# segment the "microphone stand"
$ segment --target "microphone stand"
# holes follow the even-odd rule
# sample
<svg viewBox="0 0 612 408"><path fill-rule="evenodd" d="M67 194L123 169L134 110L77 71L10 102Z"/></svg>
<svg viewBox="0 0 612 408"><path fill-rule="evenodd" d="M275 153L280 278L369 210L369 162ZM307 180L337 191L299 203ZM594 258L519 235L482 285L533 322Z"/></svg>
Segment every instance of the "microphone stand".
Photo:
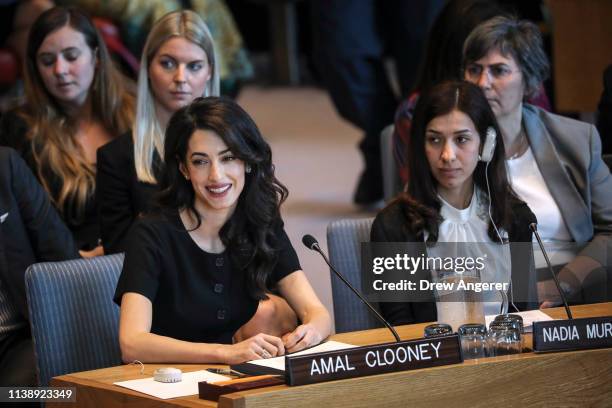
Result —
<svg viewBox="0 0 612 408"><path fill-rule="evenodd" d="M401 340L395 329L391 325L355 288L351 285L349 281L332 266L329 260L322 250L320 249L319 245L315 240L308 248L317 252L321 255L327 264L334 273L342 280L344 284L348 286L351 291L356 294L359 298L369 309L376 317L382 323L390 330L394 337L397 342L400 342Z"/></svg>
<svg viewBox="0 0 612 408"><path fill-rule="evenodd" d="M573 319L573 317L565 296L561 288L557 277L552 268L551 263L549 259L546 251L537 230L537 225L531 222L530 227L534 234L537 240L543 254L549 270L551 274L560 295L564 305L565 310L569 320Z"/></svg>

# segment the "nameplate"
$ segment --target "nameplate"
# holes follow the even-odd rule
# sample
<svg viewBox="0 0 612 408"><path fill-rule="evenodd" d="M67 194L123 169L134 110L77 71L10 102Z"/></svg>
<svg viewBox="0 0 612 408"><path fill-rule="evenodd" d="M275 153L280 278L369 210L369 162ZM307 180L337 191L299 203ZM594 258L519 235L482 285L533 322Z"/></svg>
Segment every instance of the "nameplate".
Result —
<svg viewBox="0 0 612 408"><path fill-rule="evenodd" d="M374 345L314 354L294 356L287 356L285 360L285 380L288 385L300 385L393 372L459 363L463 361L459 339L458 335L447 336Z"/></svg>
<svg viewBox="0 0 612 408"><path fill-rule="evenodd" d="M543 352L577 350L612 347L612 316L603 317L587 318L568 320L564 320L542 321L533 323L533 348L534 352Z"/></svg>

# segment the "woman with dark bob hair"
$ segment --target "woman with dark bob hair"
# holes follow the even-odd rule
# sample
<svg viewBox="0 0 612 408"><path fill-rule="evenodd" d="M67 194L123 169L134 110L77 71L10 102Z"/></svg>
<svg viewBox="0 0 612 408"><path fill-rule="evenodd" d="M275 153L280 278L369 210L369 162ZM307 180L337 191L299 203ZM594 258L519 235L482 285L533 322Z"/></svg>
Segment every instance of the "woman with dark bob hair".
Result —
<svg viewBox="0 0 612 408"><path fill-rule="evenodd" d="M270 148L247 113L235 103L227 99L209 97L196 99L192 104L179 110L171 117L166 132L164 148L164 166L160 179L160 211L137 222L129 233L125 262L115 295L115 301L121 305L120 344L124 361L236 363L279 355L317 344L331 333L331 319L301 270L297 256L284 230L279 208L288 191L275 177Z"/></svg>
<svg viewBox="0 0 612 408"><path fill-rule="evenodd" d="M572 250L576 257L558 273L563 286L574 302L597 301L590 290L606 287L600 281L592 284L586 282L596 281L592 272L606 265L605 250L595 248L610 248L610 234L612 230L612 179L608 168L602 159L600 138L594 126L547 112L523 101L537 91L539 85L548 75L549 65L542 46L542 39L538 28L532 22L504 17L496 17L477 26L466 40L464 47L464 78L478 85L484 92L498 121L505 147L505 156L511 184L518 195L536 214L542 239L557 247L577 247L576 243L588 244L583 251ZM538 283L542 308L560 304L555 285L550 280Z"/></svg>
<svg viewBox="0 0 612 408"><path fill-rule="evenodd" d="M509 242L531 242L529 224L534 217L527 205L517 198L507 181L504 159L504 144L499 135L498 125L486 99L478 87L464 81L447 81L433 87L419 98L416 108L408 160L410 178L407 192L400 195L377 215L372 226L371 237L372 242L408 242L421 243L418 253L408 255L416 257L426 253L431 257L436 251L436 243L449 242L467 242L497 244ZM512 283L515 308L524 309L538 307L529 299L535 299L535 276L529 273L529 266L517 261L510 264L502 262L502 268L488 268L484 270L483 281ZM393 324L406 324L436 320L437 313L434 301L418 302L384 302L380 304L383 315ZM485 312L497 313L500 304L498 300L485 307ZM421 279L430 279L430 271L422 269L415 272ZM503 256L503 245L491 245L499 256ZM516 257L511 253L513 262Z"/></svg>

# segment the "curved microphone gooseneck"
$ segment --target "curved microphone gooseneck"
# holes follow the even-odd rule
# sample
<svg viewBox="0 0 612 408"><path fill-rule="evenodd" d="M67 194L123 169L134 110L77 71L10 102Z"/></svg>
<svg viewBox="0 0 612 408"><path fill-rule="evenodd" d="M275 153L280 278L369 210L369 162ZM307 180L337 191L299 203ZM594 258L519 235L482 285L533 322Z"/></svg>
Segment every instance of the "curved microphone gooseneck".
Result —
<svg viewBox="0 0 612 408"><path fill-rule="evenodd" d="M302 237L302 243L309 249L319 253L330 268L352 292L356 294L360 300L364 303L375 316L381 322L390 330L397 342L401 341L400 337L392 326L353 286L349 283L347 279L334 268L325 254L321 249L317 240L311 235L307 234Z"/></svg>
<svg viewBox="0 0 612 408"><path fill-rule="evenodd" d="M543 254L549 270L553 279L555 283L564 305L565 310L569 319L573 319L571 311L568 305L567 300L564 293L561 288L557 277L552 268L551 263L548 256L541 239L537 230L537 223L533 222L529 224L529 226L536 238Z"/></svg>

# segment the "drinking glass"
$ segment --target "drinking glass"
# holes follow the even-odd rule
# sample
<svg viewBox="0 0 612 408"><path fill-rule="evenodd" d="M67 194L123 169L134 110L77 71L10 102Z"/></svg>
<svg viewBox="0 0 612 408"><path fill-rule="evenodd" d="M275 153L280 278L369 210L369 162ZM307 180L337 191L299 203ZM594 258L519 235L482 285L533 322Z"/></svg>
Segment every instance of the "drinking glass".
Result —
<svg viewBox="0 0 612 408"><path fill-rule="evenodd" d="M490 327L487 341L490 356L499 356L522 353L522 340L520 332L517 328L509 327L504 327L504 325L496 325L492 323Z"/></svg>
<svg viewBox="0 0 612 408"><path fill-rule="evenodd" d="M480 274L477 269L465 271L462 273L446 270L432 270L433 283L452 285L452 289L434 290L438 319L438 323L445 323L450 325L456 332L460 326L464 324L473 323L485 324L484 310L482 300L481 292L461 289L456 288L461 280L466 284L480 282Z"/></svg>
<svg viewBox="0 0 612 408"><path fill-rule="evenodd" d="M458 332L460 336L461 345L464 359L472 359L483 358L486 356L487 340L486 334L487 332L485 324L465 324L460 326Z"/></svg>
<svg viewBox="0 0 612 408"><path fill-rule="evenodd" d="M517 322L517 326L512 326L518 328L521 334L524 334L524 330L523 319L520 315L514 314L502 314L495 317L494 322L503 322L512 321Z"/></svg>
<svg viewBox="0 0 612 408"><path fill-rule="evenodd" d="M431 324L425 327L424 332L424 338L449 335L453 333L451 325L440 323L435 324Z"/></svg>

